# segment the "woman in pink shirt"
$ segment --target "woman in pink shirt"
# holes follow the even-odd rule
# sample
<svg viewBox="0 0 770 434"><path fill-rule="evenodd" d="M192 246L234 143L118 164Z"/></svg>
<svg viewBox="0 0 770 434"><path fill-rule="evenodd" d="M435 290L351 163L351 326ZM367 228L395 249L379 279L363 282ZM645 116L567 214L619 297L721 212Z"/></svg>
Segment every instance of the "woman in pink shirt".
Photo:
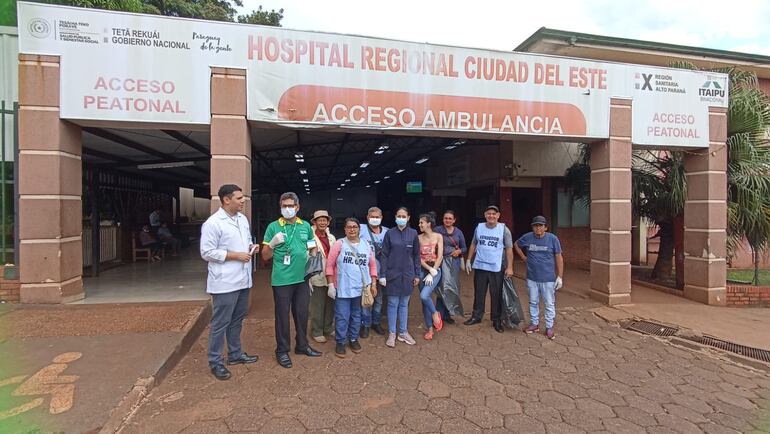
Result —
<svg viewBox="0 0 770 434"><path fill-rule="evenodd" d="M335 354L342 359L346 356L346 342L354 353L358 353L363 349L358 341L361 324L361 299L364 287L370 287L373 296L376 296L377 286L371 284L377 281L377 270L372 248L366 240L359 239L360 225L357 219L348 217L345 221L345 238L336 241L332 246L327 259L326 268L326 274L329 285L329 296L335 296L335 335L336 343Z"/></svg>

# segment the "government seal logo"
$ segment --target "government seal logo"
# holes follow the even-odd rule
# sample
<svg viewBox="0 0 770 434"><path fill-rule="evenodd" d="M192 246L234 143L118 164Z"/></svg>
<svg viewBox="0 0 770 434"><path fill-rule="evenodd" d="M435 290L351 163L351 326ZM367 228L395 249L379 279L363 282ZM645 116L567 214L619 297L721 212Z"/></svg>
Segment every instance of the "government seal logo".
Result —
<svg viewBox="0 0 770 434"><path fill-rule="evenodd" d="M50 34L51 25L45 20L40 18L37 18L30 21L28 28L31 35L37 38L47 38Z"/></svg>

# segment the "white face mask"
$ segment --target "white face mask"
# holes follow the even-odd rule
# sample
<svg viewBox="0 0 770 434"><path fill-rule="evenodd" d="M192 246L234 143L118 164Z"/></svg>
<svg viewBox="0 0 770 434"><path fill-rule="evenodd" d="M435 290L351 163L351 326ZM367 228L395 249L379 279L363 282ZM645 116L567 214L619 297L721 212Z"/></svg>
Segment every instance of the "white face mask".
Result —
<svg viewBox="0 0 770 434"><path fill-rule="evenodd" d="M380 225L381 223L381 218L369 218L368 221L369 225L376 227Z"/></svg>
<svg viewBox="0 0 770 434"><path fill-rule="evenodd" d="M406 218L400 217L402 218L397 217L395 220L397 225L400 227L402 227L406 226L408 219Z"/></svg>
<svg viewBox="0 0 770 434"><path fill-rule="evenodd" d="M295 217L296 213L296 209L293 207L283 207L282 209L281 207L281 212L282 216L286 219L291 219Z"/></svg>

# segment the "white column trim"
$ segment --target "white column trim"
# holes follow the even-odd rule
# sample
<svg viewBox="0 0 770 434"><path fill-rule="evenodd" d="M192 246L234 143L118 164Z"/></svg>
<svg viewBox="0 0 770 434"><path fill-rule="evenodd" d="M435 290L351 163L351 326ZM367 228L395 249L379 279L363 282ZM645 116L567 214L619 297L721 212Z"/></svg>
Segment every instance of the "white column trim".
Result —
<svg viewBox="0 0 770 434"><path fill-rule="evenodd" d="M620 266L620 265L624 266L626 265L630 266L630 261L616 262L610 262L604 261L597 259L592 258L590 262L595 262L603 265L616 266Z"/></svg>
<svg viewBox="0 0 770 434"><path fill-rule="evenodd" d="M46 239L21 239L19 244L60 244L75 241L81 241L83 237L79 235L77 236L60 238Z"/></svg>
<svg viewBox="0 0 770 434"><path fill-rule="evenodd" d="M50 195L52 194L40 195L24 194L19 196L19 199L32 200L82 200L82 196L70 195Z"/></svg>
<svg viewBox="0 0 770 434"><path fill-rule="evenodd" d="M81 156L74 154L62 151L54 150L20 150L19 153L21 155L34 155L57 156L71 158L81 162Z"/></svg>

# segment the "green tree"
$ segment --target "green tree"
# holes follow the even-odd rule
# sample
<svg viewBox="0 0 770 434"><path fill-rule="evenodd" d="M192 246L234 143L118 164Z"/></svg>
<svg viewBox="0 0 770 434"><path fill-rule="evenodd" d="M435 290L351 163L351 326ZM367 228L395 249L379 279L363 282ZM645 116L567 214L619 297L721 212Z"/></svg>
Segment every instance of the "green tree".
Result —
<svg viewBox="0 0 770 434"><path fill-rule="evenodd" d="M733 256L743 239L747 240L752 250L755 267L754 283L758 284L758 270L760 253L767 248L770 242L770 149L767 145L767 133L770 126L770 98L759 89L756 74L729 68L714 71L729 74L730 82L728 116L728 165L727 169L728 195L728 255ZM659 228L657 235L660 239L658 258L651 274L651 278L667 278L671 276L674 253L675 219L681 218L687 191L686 178L684 174L684 154L680 152L634 151L632 159L632 205L634 216L646 218ZM581 155L577 162L567 170L566 175L576 197L588 202L590 194L590 146L584 145L581 149ZM691 64L679 63L672 66L689 69L695 69Z"/></svg>
<svg viewBox="0 0 770 434"><path fill-rule="evenodd" d="M242 0L39 0L43 3L56 4L90 8L153 14L177 17L193 18L217 21L234 22L257 24L276 26L281 26L280 22L283 18L284 9L267 11L260 6L247 15L237 15L237 7L243 7Z"/></svg>

